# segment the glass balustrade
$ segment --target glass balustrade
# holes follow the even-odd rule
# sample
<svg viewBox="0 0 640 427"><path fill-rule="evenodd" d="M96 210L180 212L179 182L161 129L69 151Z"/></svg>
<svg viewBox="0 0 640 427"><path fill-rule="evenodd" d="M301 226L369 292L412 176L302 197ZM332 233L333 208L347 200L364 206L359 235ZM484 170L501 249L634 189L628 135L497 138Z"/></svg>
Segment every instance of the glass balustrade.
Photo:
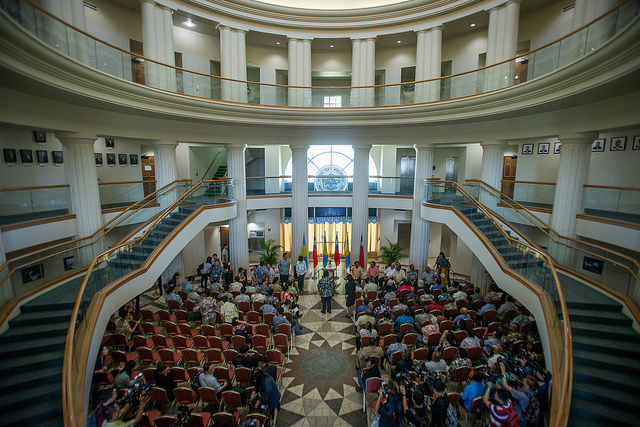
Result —
<svg viewBox="0 0 640 427"><path fill-rule="evenodd" d="M27 0L0 2L10 16L30 33L61 53L97 70L122 79L171 92L202 98L274 106L289 106L305 108L345 108L401 105L434 102L471 96L506 88L519 83L516 62L528 62L526 81L548 74L595 51L623 30L639 13L639 0L628 1L615 10L584 28L557 41L507 61L480 69L433 80L361 87L300 87L231 80L203 73L167 66L117 48L66 25L37 7Z"/></svg>
<svg viewBox="0 0 640 427"><path fill-rule="evenodd" d="M133 181L131 182L119 182L99 183L98 190L99 188L100 201L102 209L107 209L118 208L132 205L143 198L145 194L145 187L152 185L155 181Z"/></svg>
<svg viewBox="0 0 640 427"><path fill-rule="evenodd" d="M277 177L246 177L246 196L282 195L291 195L291 176L279 176Z"/></svg>
<svg viewBox="0 0 640 427"><path fill-rule="evenodd" d="M584 213L588 215L628 222L640 223L640 188L627 188L596 186L591 186L585 185L584 190Z"/></svg>
<svg viewBox="0 0 640 427"><path fill-rule="evenodd" d="M68 185L59 185L55 186L47 186L28 188L0 189L0 226L5 225L60 216L69 214L70 210L70 191Z"/></svg>
<svg viewBox="0 0 640 427"><path fill-rule="evenodd" d="M548 209L553 209L553 206L555 194L555 183L545 183L533 182L513 181L513 199L523 205L528 207ZM504 189L504 181L503 184L503 193L507 193Z"/></svg>

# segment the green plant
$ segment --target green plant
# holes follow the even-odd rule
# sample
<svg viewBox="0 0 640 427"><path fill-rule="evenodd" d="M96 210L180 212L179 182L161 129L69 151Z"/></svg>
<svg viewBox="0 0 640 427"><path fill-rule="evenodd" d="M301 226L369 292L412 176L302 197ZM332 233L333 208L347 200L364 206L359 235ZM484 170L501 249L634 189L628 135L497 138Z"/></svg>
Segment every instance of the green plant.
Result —
<svg viewBox="0 0 640 427"><path fill-rule="evenodd" d="M260 255L259 259L266 264L276 265L278 261L279 251L282 247L281 245L275 243L274 239L270 239L262 242L262 240L258 241L258 245L264 250L264 254Z"/></svg>
<svg viewBox="0 0 640 427"><path fill-rule="evenodd" d="M399 263L402 259L407 257L402 248L398 243L391 243L387 237L386 239L389 244L388 246L380 246L379 253L378 257L384 265L392 265L396 263Z"/></svg>

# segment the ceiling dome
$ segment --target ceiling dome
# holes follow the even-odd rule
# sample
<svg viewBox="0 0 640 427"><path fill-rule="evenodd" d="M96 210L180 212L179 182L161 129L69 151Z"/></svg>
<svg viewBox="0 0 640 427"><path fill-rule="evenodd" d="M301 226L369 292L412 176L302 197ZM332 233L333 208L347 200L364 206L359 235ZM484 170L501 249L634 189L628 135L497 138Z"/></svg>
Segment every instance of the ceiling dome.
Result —
<svg viewBox="0 0 640 427"><path fill-rule="evenodd" d="M254 0L257 2L271 5L297 9L316 10L334 10L336 11L372 8L412 2L410 0L401 0L397 1L391 0L351 0L347 1L343 0L324 0L320 2L316 0Z"/></svg>

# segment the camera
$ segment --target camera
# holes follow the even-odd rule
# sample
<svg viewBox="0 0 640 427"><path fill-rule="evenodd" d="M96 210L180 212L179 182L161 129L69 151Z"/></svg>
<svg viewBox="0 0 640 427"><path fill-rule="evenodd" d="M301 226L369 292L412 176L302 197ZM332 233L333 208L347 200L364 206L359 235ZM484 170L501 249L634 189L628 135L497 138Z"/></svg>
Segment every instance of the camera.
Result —
<svg viewBox="0 0 640 427"><path fill-rule="evenodd" d="M135 411L139 403L140 396L144 393L148 393L154 386L154 382L150 382L145 384L135 383L133 388L128 390L128 394L118 401L118 406L123 407L128 403L130 407L130 411ZM140 374L133 379L139 379L142 374Z"/></svg>
<svg viewBox="0 0 640 427"><path fill-rule="evenodd" d="M191 416L193 409L190 408L186 406L179 406L178 409L179 409L179 413L177 415L177 419L172 425L171 423L171 427L182 427L187 426L191 418Z"/></svg>
<svg viewBox="0 0 640 427"><path fill-rule="evenodd" d="M381 384L380 390L382 390L382 394L384 398L387 398L389 394L389 387L387 383L383 381Z"/></svg>

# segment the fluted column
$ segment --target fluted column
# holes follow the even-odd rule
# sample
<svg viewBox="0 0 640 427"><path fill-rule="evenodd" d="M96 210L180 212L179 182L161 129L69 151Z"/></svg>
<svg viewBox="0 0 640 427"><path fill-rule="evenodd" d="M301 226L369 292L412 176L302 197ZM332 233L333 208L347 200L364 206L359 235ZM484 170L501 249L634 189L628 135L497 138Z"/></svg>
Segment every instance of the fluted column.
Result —
<svg viewBox="0 0 640 427"><path fill-rule="evenodd" d="M172 15L173 11L170 8L156 4L153 0L141 0L142 31L143 41L143 50L144 56L161 64L149 61L145 62L145 70L146 84L150 86L176 92L176 74L175 69L161 65L164 64L171 66L175 65L175 60L173 30Z"/></svg>
<svg viewBox="0 0 640 427"><path fill-rule="evenodd" d="M71 204L71 213L76 214L76 229L78 237L85 237L96 231L102 224L102 216L95 163L93 145L97 139L97 135L68 132L56 132L56 138L62 143L65 166L65 173L66 181L70 188Z"/></svg>
<svg viewBox="0 0 640 427"><path fill-rule="evenodd" d="M249 265L247 223L246 184L245 155L246 144L230 144L225 146L227 151L227 157L228 177L234 179L234 193L236 202L237 212L236 217L230 220L229 227L229 248L230 262L232 269L237 271L238 267L248 268Z"/></svg>
<svg viewBox="0 0 640 427"><path fill-rule="evenodd" d="M177 176L176 148L178 144L176 141L160 140L152 142L154 154L155 177L157 182L156 187L158 189L176 180Z"/></svg>
<svg viewBox="0 0 640 427"><path fill-rule="evenodd" d="M67 32L65 26L60 25L60 23L52 18L43 15L41 24L43 28L43 33L45 42L64 51L68 51L69 56L87 65L94 66L91 62L88 47L88 41L86 37L80 33L74 32ZM67 23L86 32L86 25L83 2L82 0L41 0L39 3L41 7Z"/></svg>
<svg viewBox="0 0 640 427"><path fill-rule="evenodd" d="M412 217L410 246L410 263L414 264L417 270L422 272L428 264L429 243L430 229L430 222L421 217L421 208L423 199L424 187L424 179L430 178L433 165L434 150L434 146L430 144L415 145L416 155Z"/></svg>
<svg viewBox="0 0 640 427"><path fill-rule="evenodd" d="M560 163L555 192L551 226L561 235L574 238L576 229L576 214L583 212L583 186L587 183L591 154L591 144L596 137L597 133L580 133L576 134L559 135L559 139L562 144Z"/></svg>
<svg viewBox="0 0 640 427"><path fill-rule="evenodd" d="M504 151L507 145L507 141L485 141L481 143L483 149L481 169L481 180L487 184L499 190L502 177L504 157ZM491 196L481 191L479 201L493 211L497 206L497 198Z"/></svg>
<svg viewBox="0 0 640 427"><path fill-rule="evenodd" d="M242 80L243 82L238 82L221 80L222 98L224 100L239 102L247 102L247 86L244 82L247 78L246 63L246 44L245 37L246 31L225 26L220 26L220 47L221 69L221 77L231 79Z"/></svg>
<svg viewBox="0 0 640 427"><path fill-rule="evenodd" d="M424 30L417 31L416 70L416 81L432 79L441 77L442 32L444 27L438 26L433 28ZM439 100L440 92L440 81L435 81L416 84L415 93L415 102L425 102Z"/></svg>
<svg viewBox="0 0 640 427"><path fill-rule="evenodd" d="M363 146L353 146L354 154L354 168L352 206L352 239L350 242L351 250L355 255L355 259L352 255L352 260L357 260L359 256L360 242L361 235L363 239L364 255L364 268L367 264L368 244L368 219L369 173L369 160L371 145L365 145Z"/></svg>
<svg viewBox="0 0 640 427"><path fill-rule="evenodd" d="M486 65L492 65L506 60L515 57L517 50L519 25L520 3L521 0L509 0L503 5L492 8L489 12L489 23L487 45ZM492 90L510 86L513 82L514 75L512 63L506 63L499 66L489 68L486 72L486 85L485 90Z"/></svg>
<svg viewBox="0 0 640 427"><path fill-rule="evenodd" d="M368 38L366 39L358 39L352 40L352 75L351 86L369 86L375 84L375 38ZM353 106L373 106L375 103L375 88L361 88L352 90L350 104Z"/></svg>
<svg viewBox="0 0 640 427"><path fill-rule="evenodd" d="M617 0L576 0L575 5L572 23L572 30L575 30L583 26L596 19L614 7L620 2Z"/></svg>
<svg viewBox="0 0 640 427"><path fill-rule="evenodd" d="M472 259L471 268L470 281L477 287L481 288L481 292L484 294L488 290L487 281L487 276L486 271L484 266L478 258L474 254Z"/></svg>
<svg viewBox="0 0 640 427"><path fill-rule="evenodd" d="M308 229L308 160L307 156L308 146L304 145L291 146L292 156L292 209L291 213L292 227L292 240L291 255L292 263L297 261L297 257L301 254L303 235ZM307 247L311 247L309 242L310 236L306 236L306 241Z"/></svg>
<svg viewBox="0 0 640 427"><path fill-rule="evenodd" d="M311 87L311 40L307 39L298 39L292 38L288 40L288 84L291 86L298 86ZM297 88L290 88L288 92L289 105L294 106L311 106L311 89Z"/></svg>

